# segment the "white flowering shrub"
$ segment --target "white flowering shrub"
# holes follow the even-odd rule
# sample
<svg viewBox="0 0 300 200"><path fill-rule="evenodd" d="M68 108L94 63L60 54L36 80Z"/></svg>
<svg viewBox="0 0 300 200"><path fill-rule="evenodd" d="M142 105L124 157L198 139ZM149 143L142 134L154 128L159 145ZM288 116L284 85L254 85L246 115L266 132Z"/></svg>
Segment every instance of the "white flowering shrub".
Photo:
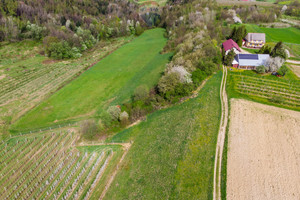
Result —
<svg viewBox="0 0 300 200"><path fill-rule="evenodd" d="M179 79L181 83L190 83L192 82L191 75L184 67L180 66L174 66L170 71L170 73L177 73L179 75Z"/></svg>

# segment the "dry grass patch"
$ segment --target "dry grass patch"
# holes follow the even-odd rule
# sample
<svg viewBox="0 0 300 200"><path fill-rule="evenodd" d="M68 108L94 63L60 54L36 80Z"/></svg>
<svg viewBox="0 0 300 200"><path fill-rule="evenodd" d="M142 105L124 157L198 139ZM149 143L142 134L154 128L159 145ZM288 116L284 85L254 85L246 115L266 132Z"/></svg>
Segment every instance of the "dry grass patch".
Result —
<svg viewBox="0 0 300 200"><path fill-rule="evenodd" d="M300 112L293 111L243 100L232 99L231 104L231 112L230 117L228 158L227 171L227 199L233 200L254 199L300 199L300 187L299 183L300 171L300 147Z"/></svg>

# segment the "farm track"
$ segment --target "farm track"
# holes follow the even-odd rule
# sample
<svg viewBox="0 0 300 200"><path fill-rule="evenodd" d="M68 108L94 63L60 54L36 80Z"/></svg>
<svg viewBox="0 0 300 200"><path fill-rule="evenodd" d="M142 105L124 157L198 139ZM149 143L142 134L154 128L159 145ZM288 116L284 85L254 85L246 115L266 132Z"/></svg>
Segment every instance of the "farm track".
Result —
<svg viewBox="0 0 300 200"><path fill-rule="evenodd" d="M220 90L220 95L221 107L222 111L221 116L219 131L217 140L215 157L214 168L214 175L213 194L213 200L221 200L221 178L222 160L224 144L225 137L227 124L228 122L228 102L226 90L227 70L227 69L224 65L223 68L223 75Z"/></svg>

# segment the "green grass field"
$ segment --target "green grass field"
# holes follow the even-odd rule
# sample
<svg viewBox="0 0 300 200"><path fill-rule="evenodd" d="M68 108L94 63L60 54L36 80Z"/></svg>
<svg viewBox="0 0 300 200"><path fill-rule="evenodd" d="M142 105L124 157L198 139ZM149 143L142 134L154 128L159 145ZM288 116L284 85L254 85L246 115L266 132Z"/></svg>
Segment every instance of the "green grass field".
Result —
<svg viewBox="0 0 300 200"><path fill-rule="evenodd" d="M257 25L253 24L242 24L245 25L248 32L266 33L266 38L267 42L275 42L282 41L286 43L289 43L300 44L300 30L296 28L292 27L286 28L271 28L261 27Z"/></svg>
<svg viewBox="0 0 300 200"><path fill-rule="evenodd" d="M276 43L280 41L282 41L286 47L287 47L291 54L292 54L296 57L300 57L300 29L294 28L295 27L283 28L271 28L261 27L257 25L253 24L242 24L245 25L248 32L266 33L266 40L267 44L272 46Z"/></svg>
<svg viewBox="0 0 300 200"><path fill-rule="evenodd" d="M153 29L147 31L142 35L131 42L123 46L110 55L106 57L90 69L85 72L79 77L57 92L47 100L29 112L14 124L10 127L12 131L30 130L79 119L95 116L98 111L111 104L117 105L129 100L135 88L141 84L145 84L151 87L156 84L168 61L171 54L165 54L163 55L159 53L165 45L167 40L163 37L164 29Z"/></svg>
<svg viewBox="0 0 300 200"><path fill-rule="evenodd" d="M134 141L115 179L106 195L105 199L204 199L212 199L213 174L215 149L220 118L220 99L219 94L222 72L219 72L211 78L210 78L200 92L198 97L189 100L181 104L162 110L156 112L148 116L147 120L136 126L121 132L108 140L115 142Z"/></svg>

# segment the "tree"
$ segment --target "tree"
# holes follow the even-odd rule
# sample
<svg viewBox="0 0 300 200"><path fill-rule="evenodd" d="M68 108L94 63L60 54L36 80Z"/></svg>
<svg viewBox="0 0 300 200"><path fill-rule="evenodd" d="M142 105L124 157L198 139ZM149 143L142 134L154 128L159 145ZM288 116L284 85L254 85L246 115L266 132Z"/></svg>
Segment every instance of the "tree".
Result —
<svg viewBox="0 0 300 200"><path fill-rule="evenodd" d="M261 65L257 67L256 68L257 73L261 74L265 73L266 70L264 65Z"/></svg>
<svg viewBox="0 0 300 200"><path fill-rule="evenodd" d="M192 82L191 75L184 67L180 66L174 66L170 71L170 73L176 73L178 74L180 78L180 82L183 83L190 83Z"/></svg>
<svg viewBox="0 0 300 200"><path fill-rule="evenodd" d="M163 93L164 94L168 91L174 91L175 87L180 83L180 77L178 73L168 73L161 78L158 83L158 88L159 92Z"/></svg>
<svg viewBox="0 0 300 200"><path fill-rule="evenodd" d="M278 72L279 75L284 76L289 69L288 68L286 65L284 65L280 67L277 72Z"/></svg>
<svg viewBox="0 0 300 200"><path fill-rule="evenodd" d="M284 49L282 41L281 41L277 43L273 49L270 54L272 57L282 57L280 58L286 59L287 57L286 52L285 54L285 49Z"/></svg>
<svg viewBox="0 0 300 200"><path fill-rule="evenodd" d="M149 88L145 85L141 85L137 87L134 92L134 100L137 101L142 101L146 99L149 95Z"/></svg>
<svg viewBox="0 0 300 200"><path fill-rule="evenodd" d="M137 36L141 35L144 31L144 30L137 21L135 28L135 33Z"/></svg>
<svg viewBox="0 0 300 200"><path fill-rule="evenodd" d="M239 27L238 28L234 27L229 37L230 38L233 40L240 46L242 45L243 38L245 38L247 34L247 31L245 26L244 25Z"/></svg>
<svg viewBox="0 0 300 200"><path fill-rule="evenodd" d="M266 45L264 45L259 51L258 53L261 54L270 54L272 50L270 46Z"/></svg>
<svg viewBox="0 0 300 200"><path fill-rule="evenodd" d="M282 65L285 61L283 58L279 57L274 57L276 58L271 57L266 61L265 65L266 69L266 71L273 72L277 71Z"/></svg>
<svg viewBox="0 0 300 200"><path fill-rule="evenodd" d="M234 50L232 50L225 56L224 60L224 64L227 66L231 66L235 56L237 55L235 54Z"/></svg>
<svg viewBox="0 0 300 200"><path fill-rule="evenodd" d="M128 125L129 121L129 116L127 112L125 111L123 111L120 115L120 121L123 126L124 126Z"/></svg>
<svg viewBox="0 0 300 200"><path fill-rule="evenodd" d="M98 128L94 120L86 120L84 121L83 121L80 127L80 131L82 135L83 138L90 140L94 139L94 138L96 135L98 131Z"/></svg>
<svg viewBox="0 0 300 200"><path fill-rule="evenodd" d="M197 86L201 84L201 83L207 76L207 74L203 71L201 69L197 69L192 73L192 76L193 84L194 82Z"/></svg>
<svg viewBox="0 0 300 200"><path fill-rule="evenodd" d="M107 111L110 115L112 120L115 121L117 121L118 120L121 113L121 109L117 106L110 106Z"/></svg>

